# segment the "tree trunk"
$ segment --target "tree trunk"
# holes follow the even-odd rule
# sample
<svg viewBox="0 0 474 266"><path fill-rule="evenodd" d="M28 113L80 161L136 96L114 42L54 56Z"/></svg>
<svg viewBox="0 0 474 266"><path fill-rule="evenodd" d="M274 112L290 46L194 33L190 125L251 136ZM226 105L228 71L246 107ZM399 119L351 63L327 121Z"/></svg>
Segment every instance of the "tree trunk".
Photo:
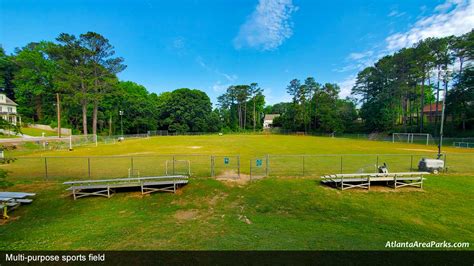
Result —
<svg viewBox="0 0 474 266"><path fill-rule="evenodd" d="M109 121L109 136L113 135L112 134L112 114L110 114Z"/></svg>
<svg viewBox="0 0 474 266"><path fill-rule="evenodd" d="M98 107L98 102L96 101L94 101L93 108L93 112L92 129L92 133L95 135L97 135L97 123Z"/></svg>
<svg viewBox="0 0 474 266"><path fill-rule="evenodd" d="M254 95L253 104L253 130L255 133L256 127L256 100Z"/></svg>
<svg viewBox="0 0 474 266"><path fill-rule="evenodd" d="M35 95L35 104L36 116L39 121L41 121L43 118L42 104L42 100L41 95L37 95L36 97Z"/></svg>
<svg viewBox="0 0 474 266"><path fill-rule="evenodd" d="M238 109L238 115L239 125L239 129L243 128L242 127L242 123L241 112L241 105L239 102Z"/></svg>
<svg viewBox="0 0 474 266"><path fill-rule="evenodd" d="M424 74L423 76L421 86L420 104L420 109L421 109L419 113L419 125L420 133L424 132L423 131L424 119L423 115L424 105L424 86L425 80L426 78Z"/></svg>
<svg viewBox="0 0 474 266"><path fill-rule="evenodd" d="M82 95L83 99L81 100L82 110L82 114L83 130L83 134L87 136L88 135L87 116L87 107L88 103L86 99L86 90L83 79L82 81L81 79L81 92L85 95Z"/></svg>
<svg viewBox="0 0 474 266"><path fill-rule="evenodd" d="M88 134L87 117L87 101L85 100L83 100L81 104L82 104L82 114L83 130L83 134L87 136Z"/></svg>
<svg viewBox="0 0 474 266"><path fill-rule="evenodd" d="M247 102L244 102L245 106L244 105L244 110L243 123L244 131L246 128L246 121L247 115L246 117L247 107Z"/></svg>

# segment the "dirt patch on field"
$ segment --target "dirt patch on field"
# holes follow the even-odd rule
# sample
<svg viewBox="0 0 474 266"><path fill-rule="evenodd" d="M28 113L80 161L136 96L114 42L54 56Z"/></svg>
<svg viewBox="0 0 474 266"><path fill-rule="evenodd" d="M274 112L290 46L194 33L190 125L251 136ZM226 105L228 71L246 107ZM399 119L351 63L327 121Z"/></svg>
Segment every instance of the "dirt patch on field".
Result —
<svg viewBox="0 0 474 266"><path fill-rule="evenodd" d="M398 150L414 151L427 152L437 152L436 150L428 149L416 149L402 148L398 148Z"/></svg>
<svg viewBox="0 0 474 266"><path fill-rule="evenodd" d="M135 152L137 153L132 153L122 154L125 155L147 155L156 153L154 152Z"/></svg>
<svg viewBox="0 0 474 266"><path fill-rule="evenodd" d="M142 198L148 196L150 196L150 194L146 194L144 195L140 192L132 192L130 193L131 192L127 193L125 197L128 198Z"/></svg>
<svg viewBox="0 0 474 266"><path fill-rule="evenodd" d="M183 221L190 220L194 219L198 214L198 211L196 210L178 210L174 215L174 217L175 219Z"/></svg>
<svg viewBox="0 0 474 266"><path fill-rule="evenodd" d="M14 186L8 187L3 189L3 190L8 191L20 191L30 193L36 193L39 191L50 189L58 184L54 183L41 181L43 182L36 182L28 184L14 184Z"/></svg>
<svg viewBox="0 0 474 266"><path fill-rule="evenodd" d="M211 206L215 206L218 202L223 200L229 195L226 193L220 193L214 196L208 201Z"/></svg>
<svg viewBox="0 0 474 266"><path fill-rule="evenodd" d="M424 192L424 190L419 188L411 187L404 187L395 189L390 187L378 185L374 186L373 187L371 184L370 191L381 192L393 193L408 192Z"/></svg>
<svg viewBox="0 0 474 266"><path fill-rule="evenodd" d="M16 217L11 216L7 219L0 219L0 226L3 225L8 224L6 223L12 222L16 220L20 219L20 216L14 216ZM3 210L2 211L3 213Z"/></svg>
<svg viewBox="0 0 474 266"><path fill-rule="evenodd" d="M220 181L228 185L243 185L250 181L250 175L248 175L240 173L240 176L237 171L233 170L227 170L216 176L216 180Z"/></svg>

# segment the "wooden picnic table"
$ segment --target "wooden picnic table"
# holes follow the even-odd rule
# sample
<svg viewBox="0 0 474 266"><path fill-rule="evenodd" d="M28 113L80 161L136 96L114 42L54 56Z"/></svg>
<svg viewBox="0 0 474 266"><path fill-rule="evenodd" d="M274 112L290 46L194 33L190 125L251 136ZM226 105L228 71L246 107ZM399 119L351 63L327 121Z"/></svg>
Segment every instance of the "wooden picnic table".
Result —
<svg viewBox="0 0 474 266"><path fill-rule="evenodd" d="M3 210L2 213L2 217L5 219L9 218L8 213L9 210L12 210L18 207L22 204L26 203L30 203L34 200L30 199L27 199L27 197L36 195L35 193L13 192L0 192L0 209Z"/></svg>
<svg viewBox="0 0 474 266"><path fill-rule="evenodd" d="M21 198L32 197L36 195L35 193L16 192L15 192L0 192L0 197L6 197L17 198Z"/></svg>

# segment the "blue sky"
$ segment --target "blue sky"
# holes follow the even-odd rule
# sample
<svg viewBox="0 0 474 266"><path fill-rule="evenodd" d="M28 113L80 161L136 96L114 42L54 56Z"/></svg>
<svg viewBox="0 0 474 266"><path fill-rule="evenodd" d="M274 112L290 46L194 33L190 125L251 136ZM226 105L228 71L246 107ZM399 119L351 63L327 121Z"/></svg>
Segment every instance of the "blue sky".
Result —
<svg viewBox="0 0 474 266"><path fill-rule="evenodd" d="M284 89L291 79L312 76L319 82L334 82L342 86L341 97L348 95L358 70L373 63L377 58L430 36L437 37L465 33L474 27L474 0L397 0L324 1L308 0L217 0L199 1L195 0L155 1L82 1L66 0L62 1L0 0L0 44L10 53L32 41L53 40L62 32L77 34L94 31L106 36L115 47L118 56L124 57L128 68L119 75L120 79L133 81L143 85L150 91L158 93L184 87L200 89L206 91L213 101L231 84L247 84L257 81L264 90L268 103L290 100Z"/></svg>

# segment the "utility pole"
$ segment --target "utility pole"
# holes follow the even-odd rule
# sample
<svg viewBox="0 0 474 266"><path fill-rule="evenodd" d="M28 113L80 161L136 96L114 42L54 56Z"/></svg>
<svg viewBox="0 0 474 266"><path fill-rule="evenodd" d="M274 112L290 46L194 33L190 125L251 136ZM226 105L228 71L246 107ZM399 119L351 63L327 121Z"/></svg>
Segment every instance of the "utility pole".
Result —
<svg viewBox="0 0 474 266"><path fill-rule="evenodd" d="M123 115L123 111L121 110L120 109L119 114L121 118L121 135L123 138L123 117L122 119Z"/></svg>
<svg viewBox="0 0 474 266"><path fill-rule="evenodd" d="M61 138L61 113L60 102L60 98L59 93L56 93L56 97L57 103L56 102L57 108L57 123L58 137Z"/></svg>
<svg viewBox="0 0 474 266"><path fill-rule="evenodd" d="M438 147L438 154L437 156L439 160L442 156L441 152L442 148L443 138L444 129L445 111L445 106L447 94L447 87L448 79L449 78L445 77L446 81L445 80L445 85L443 98L442 105L442 110L440 127L440 131ZM447 69L445 75L447 75L448 74Z"/></svg>

